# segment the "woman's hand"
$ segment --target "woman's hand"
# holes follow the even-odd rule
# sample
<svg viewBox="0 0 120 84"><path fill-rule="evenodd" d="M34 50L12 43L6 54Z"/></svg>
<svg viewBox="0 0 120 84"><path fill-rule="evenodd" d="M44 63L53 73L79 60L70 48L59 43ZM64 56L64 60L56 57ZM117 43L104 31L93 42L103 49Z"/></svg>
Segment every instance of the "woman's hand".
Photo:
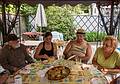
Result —
<svg viewBox="0 0 120 84"><path fill-rule="evenodd" d="M52 56L48 58L48 61L51 62L55 61L55 57L53 56Z"/></svg>
<svg viewBox="0 0 120 84"><path fill-rule="evenodd" d="M101 72L104 74L107 74L109 70L105 68L104 68L102 70L101 68Z"/></svg>
<svg viewBox="0 0 120 84"><path fill-rule="evenodd" d="M44 54L43 57L44 58L48 59L50 57L48 55Z"/></svg>
<svg viewBox="0 0 120 84"><path fill-rule="evenodd" d="M75 55L79 57L85 57L85 54L77 51L71 51L67 54L70 56Z"/></svg>
<svg viewBox="0 0 120 84"><path fill-rule="evenodd" d="M120 73L120 70L118 69L109 69L103 68L105 69L101 69L101 70L104 74L111 73Z"/></svg>

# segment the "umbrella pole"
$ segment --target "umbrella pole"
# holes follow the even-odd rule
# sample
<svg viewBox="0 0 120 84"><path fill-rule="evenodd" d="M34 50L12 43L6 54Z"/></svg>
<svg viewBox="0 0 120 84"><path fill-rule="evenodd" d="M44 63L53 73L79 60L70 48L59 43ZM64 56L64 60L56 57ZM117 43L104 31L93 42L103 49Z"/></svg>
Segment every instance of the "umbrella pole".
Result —
<svg viewBox="0 0 120 84"><path fill-rule="evenodd" d="M4 45L5 41L6 43L5 39L6 41L7 31L6 22L6 18L5 5L6 5L5 2L3 2L2 7L2 18L3 22L2 20L3 26L1 27L3 27L2 31L3 43L2 45Z"/></svg>
<svg viewBox="0 0 120 84"><path fill-rule="evenodd" d="M42 22L43 24L42 15L42 8L40 3L40 9L41 13L40 11L41 15L41 28L40 26L42 33L43 31L43 27Z"/></svg>

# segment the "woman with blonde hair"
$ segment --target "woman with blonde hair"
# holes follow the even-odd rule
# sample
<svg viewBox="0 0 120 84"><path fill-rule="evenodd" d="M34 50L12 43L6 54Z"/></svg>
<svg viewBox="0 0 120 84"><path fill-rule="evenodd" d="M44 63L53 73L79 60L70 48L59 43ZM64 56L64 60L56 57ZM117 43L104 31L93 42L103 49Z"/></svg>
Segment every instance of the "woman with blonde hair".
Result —
<svg viewBox="0 0 120 84"><path fill-rule="evenodd" d="M117 47L118 42L116 38L113 36L106 36L104 40L103 41L103 46L102 47L98 47L94 55L92 62L94 65L98 67L98 69L99 69L104 72L106 73L110 72L114 71L112 72L117 71L120 69L120 56L119 52L118 52L115 50Z"/></svg>

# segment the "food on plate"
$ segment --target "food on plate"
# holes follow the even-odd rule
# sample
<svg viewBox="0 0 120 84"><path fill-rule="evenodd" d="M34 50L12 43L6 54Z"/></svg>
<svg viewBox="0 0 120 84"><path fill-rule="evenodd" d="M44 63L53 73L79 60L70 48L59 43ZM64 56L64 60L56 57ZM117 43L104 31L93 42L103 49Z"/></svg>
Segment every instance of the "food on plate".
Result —
<svg viewBox="0 0 120 84"><path fill-rule="evenodd" d="M22 74L29 74L31 72L29 71L31 70L27 69L24 68L20 70L19 73Z"/></svg>
<svg viewBox="0 0 120 84"><path fill-rule="evenodd" d="M55 57L49 57L48 60L49 63L51 63L55 61Z"/></svg>
<svg viewBox="0 0 120 84"><path fill-rule="evenodd" d="M78 71L74 70L75 71L71 70L70 75L77 75L78 73Z"/></svg>
<svg viewBox="0 0 120 84"><path fill-rule="evenodd" d="M68 76L69 80L69 81L73 81L78 77L75 75L70 75Z"/></svg>
<svg viewBox="0 0 120 84"><path fill-rule="evenodd" d="M37 71L44 68L44 64L40 63L34 63L29 65L32 65L30 66L31 68L29 69L35 69Z"/></svg>
<svg viewBox="0 0 120 84"><path fill-rule="evenodd" d="M42 61L43 64L48 64L49 61L47 60Z"/></svg>
<svg viewBox="0 0 120 84"><path fill-rule="evenodd" d="M62 66L58 66L54 67L47 71L45 76L50 80L59 80L64 78L68 76L70 72L70 69L68 67Z"/></svg>
<svg viewBox="0 0 120 84"><path fill-rule="evenodd" d="M72 70L79 70L77 71L82 70L81 66L76 64L72 66Z"/></svg>

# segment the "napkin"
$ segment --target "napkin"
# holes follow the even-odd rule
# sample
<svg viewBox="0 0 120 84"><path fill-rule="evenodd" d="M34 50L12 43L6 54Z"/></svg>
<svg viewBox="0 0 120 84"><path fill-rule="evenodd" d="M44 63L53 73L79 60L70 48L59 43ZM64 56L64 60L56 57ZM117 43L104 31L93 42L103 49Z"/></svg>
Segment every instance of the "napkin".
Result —
<svg viewBox="0 0 120 84"><path fill-rule="evenodd" d="M0 64L0 73L4 72L5 70Z"/></svg>

